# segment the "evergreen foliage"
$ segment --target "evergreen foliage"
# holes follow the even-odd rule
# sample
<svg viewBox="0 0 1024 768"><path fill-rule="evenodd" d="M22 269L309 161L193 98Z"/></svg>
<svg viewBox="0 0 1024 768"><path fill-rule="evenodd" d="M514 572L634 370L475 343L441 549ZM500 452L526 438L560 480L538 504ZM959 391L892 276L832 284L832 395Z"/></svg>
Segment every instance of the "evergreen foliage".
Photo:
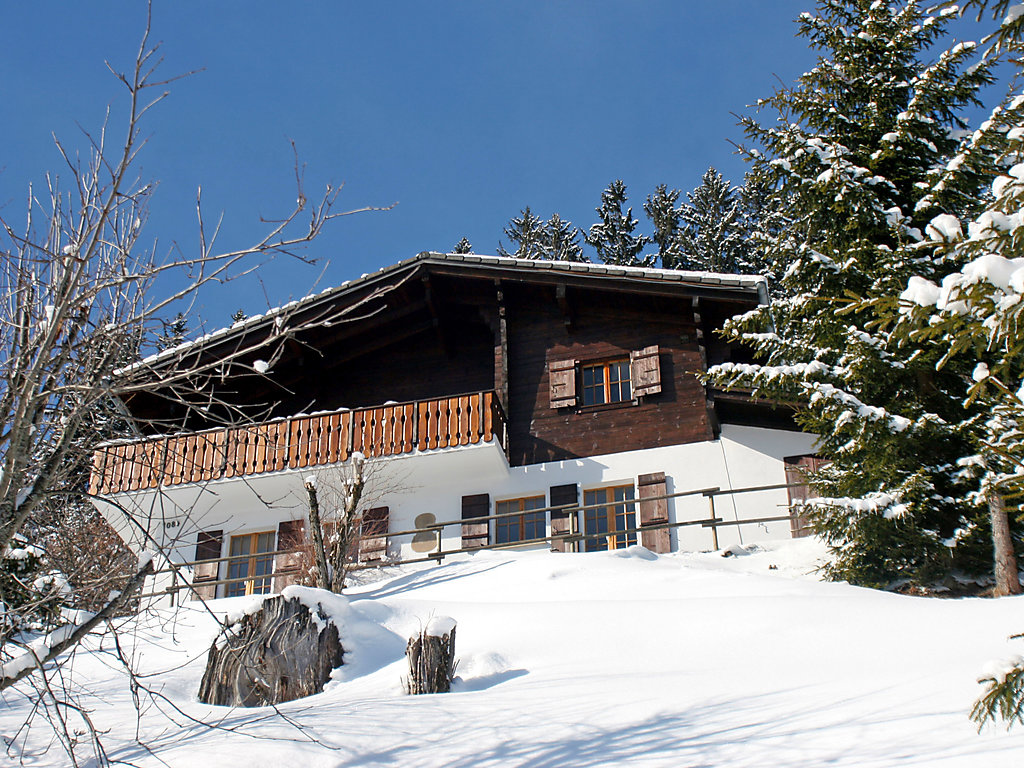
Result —
<svg viewBox="0 0 1024 768"><path fill-rule="evenodd" d="M186 317L182 312L178 312L172 321L164 323L163 333L159 334L157 340L157 346L161 351L175 347L183 343L188 333L188 325Z"/></svg>
<svg viewBox="0 0 1024 768"><path fill-rule="evenodd" d="M458 243L457 243L452 252L456 254L465 254L472 253L472 245L466 237L462 237Z"/></svg>
<svg viewBox="0 0 1024 768"><path fill-rule="evenodd" d="M656 257L652 256L643 257L639 256L651 238L642 234L633 234L639 221L633 218L631 206L623 212L623 207L627 201L626 187L622 180L614 180L602 194L600 207L596 208L600 221L592 226L585 236L586 242L594 248L600 260L606 264L633 266L653 266Z"/></svg>
<svg viewBox="0 0 1024 768"><path fill-rule="evenodd" d="M800 16L800 33L819 54L818 65L791 88L783 88L758 105L776 112L779 120L763 125L751 117L742 122L755 147L748 150L758 182L773 190L772 209L786 212L786 226L759 229L765 257L782 280L782 290L771 304L728 322L726 334L755 348L759 365L723 364L708 372L715 385L750 389L758 396L799 404L799 425L819 435L819 453L830 462L810 479L820 496L808 509L816 530L830 544L836 557L830 576L872 586L891 586L901 581L931 582L959 564L985 526L971 495L978 483L957 462L973 454L972 437L982 414L963 411L966 371L953 365L937 371L938 349L909 349L894 336L875 297L898 295L912 275L939 280L956 265L921 256L922 230L937 211L971 212L990 164L990 154L964 152L970 140L961 111L977 102L978 89L992 80L987 62L971 66L975 46L961 43L926 61L954 11L929 12L913 1L898 5L864 0L820 0L817 13ZM944 172L956 157L959 164L955 179Z"/></svg>
<svg viewBox="0 0 1024 768"><path fill-rule="evenodd" d="M893 320L896 333L910 349L937 347L943 354L936 367L972 370L966 403L984 413L975 437L978 454L961 462L981 478L980 495L988 499L993 531L1003 528L1004 536L993 536L998 595L1021 591L1014 550L1021 538L1004 535L1015 520L1008 520L1006 507L1014 503L1019 516L1024 480L1024 328L1024 238L1020 235L1024 206L1024 94L1020 87L1024 48L1024 15L1014 11L1007 0L971 0L966 7L978 9L979 17L989 12L1001 25L991 37L989 55L1005 54L1017 73L1005 99L945 169L937 188L954 186L976 156L995 155L1001 163L981 210L968 217L929 207L933 214L921 250L933 260L958 266L938 280L927 276L912 276L898 300L889 297L881 304ZM998 663L978 681L986 687L970 713L980 728L992 719L1024 725L1024 660L1017 656Z"/></svg>
<svg viewBox="0 0 1024 768"><path fill-rule="evenodd" d="M677 204L681 192L677 189L669 190L665 184L660 184L644 203L644 211L652 223L654 230L651 240L658 245L658 255L663 269L693 269L681 240L681 210Z"/></svg>
<svg viewBox="0 0 1024 768"><path fill-rule="evenodd" d="M983 677L978 681L986 685L986 691L974 704L970 716L978 725L979 729L990 720L1001 719L1009 726L1015 722L1024 725L1024 662L1017 661L998 673Z"/></svg>
<svg viewBox="0 0 1024 768"><path fill-rule="evenodd" d="M505 249L504 245L499 242L498 255L526 259L539 259L544 257L544 225L541 219L532 213L528 205L521 211L520 216L512 218L508 226L504 230L505 235L509 240L510 244L515 246L515 250L511 252Z"/></svg>
<svg viewBox="0 0 1024 768"><path fill-rule="evenodd" d="M554 260L577 262L585 262L589 261L585 255L579 241L580 231L568 221L561 219L558 213L554 213L544 226L542 237L541 250L544 258Z"/></svg>
<svg viewBox="0 0 1024 768"><path fill-rule="evenodd" d="M770 292L780 293L783 274L775 272L774 265L766 258L765 249L768 243L779 238L789 224L789 219L784 208L780 206L772 181L764 178L754 170L746 174L743 185L738 189L740 215L739 221L743 236L741 263L740 267L745 273L763 275L768 279Z"/></svg>
<svg viewBox="0 0 1024 768"><path fill-rule="evenodd" d="M704 174L701 184L688 195L688 203L680 208L681 227L680 240L692 268L705 271L731 273L741 271L741 265L745 267L744 249L746 240L738 191L711 166Z"/></svg>
<svg viewBox="0 0 1024 768"><path fill-rule="evenodd" d="M46 572L42 550L19 541L21 545L0 553L0 625L0 639L4 642L18 633L30 630L48 630L56 625L65 594L65 582L60 572Z"/></svg>

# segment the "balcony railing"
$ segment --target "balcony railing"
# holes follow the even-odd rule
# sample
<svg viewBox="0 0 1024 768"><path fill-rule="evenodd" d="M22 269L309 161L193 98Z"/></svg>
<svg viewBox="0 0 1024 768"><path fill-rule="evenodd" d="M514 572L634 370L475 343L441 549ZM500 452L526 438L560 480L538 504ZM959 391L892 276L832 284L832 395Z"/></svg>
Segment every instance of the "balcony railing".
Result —
<svg viewBox="0 0 1024 768"><path fill-rule="evenodd" d="M291 417L247 426L222 428L168 437L100 446L94 454L89 493L106 494L141 490L344 462L356 451L369 458L390 456L488 442L495 438L500 445L504 444L505 416L493 392L487 391L450 397Z"/></svg>

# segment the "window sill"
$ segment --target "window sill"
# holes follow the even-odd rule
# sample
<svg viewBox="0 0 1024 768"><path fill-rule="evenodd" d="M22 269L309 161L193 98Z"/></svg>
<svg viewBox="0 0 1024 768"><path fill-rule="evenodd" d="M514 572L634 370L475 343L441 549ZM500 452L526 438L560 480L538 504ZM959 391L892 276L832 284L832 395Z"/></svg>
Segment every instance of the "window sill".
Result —
<svg viewBox="0 0 1024 768"><path fill-rule="evenodd" d="M577 406L575 412L579 414L586 413L614 410L632 407L639 405L639 398L616 402L585 406Z"/></svg>

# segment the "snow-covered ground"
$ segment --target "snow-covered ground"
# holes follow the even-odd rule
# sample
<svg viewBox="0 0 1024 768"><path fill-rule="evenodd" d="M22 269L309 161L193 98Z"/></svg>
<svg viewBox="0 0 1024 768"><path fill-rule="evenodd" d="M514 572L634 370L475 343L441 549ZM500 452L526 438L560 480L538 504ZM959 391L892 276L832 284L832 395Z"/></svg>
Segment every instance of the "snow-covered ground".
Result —
<svg viewBox="0 0 1024 768"><path fill-rule="evenodd" d="M819 581L810 571L824 550L812 540L761 546L725 559L717 553L656 556L640 548L594 554L480 553L440 566L385 572L349 591L350 604L339 606L347 661L320 695L271 709L233 710L202 705L195 700L208 643L216 631L216 619L198 607L154 614L127 627L147 683L165 697L150 703L140 722L140 739L155 756L138 745L131 691L107 654L94 653L77 658L73 683L91 689L92 720L103 731L109 758L143 766L417 766L752 766L995 768L1024 766L1024 732L989 727L979 736L966 714L979 691L975 678L989 660L1020 652L1008 635L1024 630L1024 598L947 600L900 596ZM457 619L458 689L449 695L409 697L401 693L405 640L434 615ZM33 766L66 766L67 760L41 727L31 732L26 746L18 729L30 703L24 695L8 693L0 707L0 735L19 738L8 758ZM212 603L215 612L244 610L245 597ZM187 720L187 716L220 726L214 729Z"/></svg>

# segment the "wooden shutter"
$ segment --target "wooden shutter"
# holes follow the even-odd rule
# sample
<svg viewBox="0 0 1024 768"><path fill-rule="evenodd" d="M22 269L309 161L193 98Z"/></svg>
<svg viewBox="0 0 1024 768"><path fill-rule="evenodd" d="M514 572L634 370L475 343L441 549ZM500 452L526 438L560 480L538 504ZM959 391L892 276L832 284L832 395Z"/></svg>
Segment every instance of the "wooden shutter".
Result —
<svg viewBox="0 0 1024 768"><path fill-rule="evenodd" d="M807 537L813 534L810 524L810 520L805 516L798 514L800 504L812 495L807 483L806 472L813 472L820 468L826 462L815 456L803 455L784 458L786 481L791 487L787 488L791 507L791 534L793 538Z"/></svg>
<svg viewBox="0 0 1024 768"><path fill-rule="evenodd" d="M486 546L489 542L489 528L488 521L485 520L461 525L462 548L475 548ZM490 512L490 505L489 494L462 496L462 520L488 516Z"/></svg>
<svg viewBox="0 0 1024 768"><path fill-rule="evenodd" d="M387 534L389 530L389 507L382 506L366 510L363 514L362 521L358 560L364 562L383 560L387 554L388 545Z"/></svg>
<svg viewBox="0 0 1024 768"><path fill-rule="evenodd" d="M550 408L558 408L572 406L577 403L576 382L576 360L561 360L548 363L550 395Z"/></svg>
<svg viewBox="0 0 1024 768"><path fill-rule="evenodd" d="M305 552L300 551L292 553L276 555L274 565L274 590L279 593L285 587L299 582L299 577ZM278 527L277 544L277 550L304 549L307 543L304 520L288 520L280 523Z"/></svg>
<svg viewBox="0 0 1024 768"><path fill-rule="evenodd" d="M630 353L630 362L632 393L634 397L646 396L662 392L659 356L659 348L656 344Z"/></svg>
<svg viewBox="0 0 1024 768"><path fill-rule="evenodd" d="M550 487L550 507L566 507L559 510L551 509L551 531L552 535L572 533L572 523L573 517L576 513L575 508L579 503L579 484L567 484ZM563 540L552 542L552 549L561 552L572 551L573 543Z"/></svg>
<svg viewBox="0 0 1024 768"><path fill-rule="evenodd" d="M667 499L654 497L666 496L667 492L665 472L657 472L638 476L638 484L640 528L656 524L667 523L669 519ZM641 542L647 549L657 553L668 553L671 548L670 530L666 528L660 528L641 532Z"/></svg>
<svg viewBox="0 0 1024 768"><path fill-rule="evenodd" d="M217 595L217 585L201 586L205 582L218 581L221 562L212 562L212 563L198 564L194 566L193 577L193 584L195 588L195 596L204 600L215 599ZM214 560L222 556L223 540L223 530L199 531L195 555L195 561Z"/></svg>

